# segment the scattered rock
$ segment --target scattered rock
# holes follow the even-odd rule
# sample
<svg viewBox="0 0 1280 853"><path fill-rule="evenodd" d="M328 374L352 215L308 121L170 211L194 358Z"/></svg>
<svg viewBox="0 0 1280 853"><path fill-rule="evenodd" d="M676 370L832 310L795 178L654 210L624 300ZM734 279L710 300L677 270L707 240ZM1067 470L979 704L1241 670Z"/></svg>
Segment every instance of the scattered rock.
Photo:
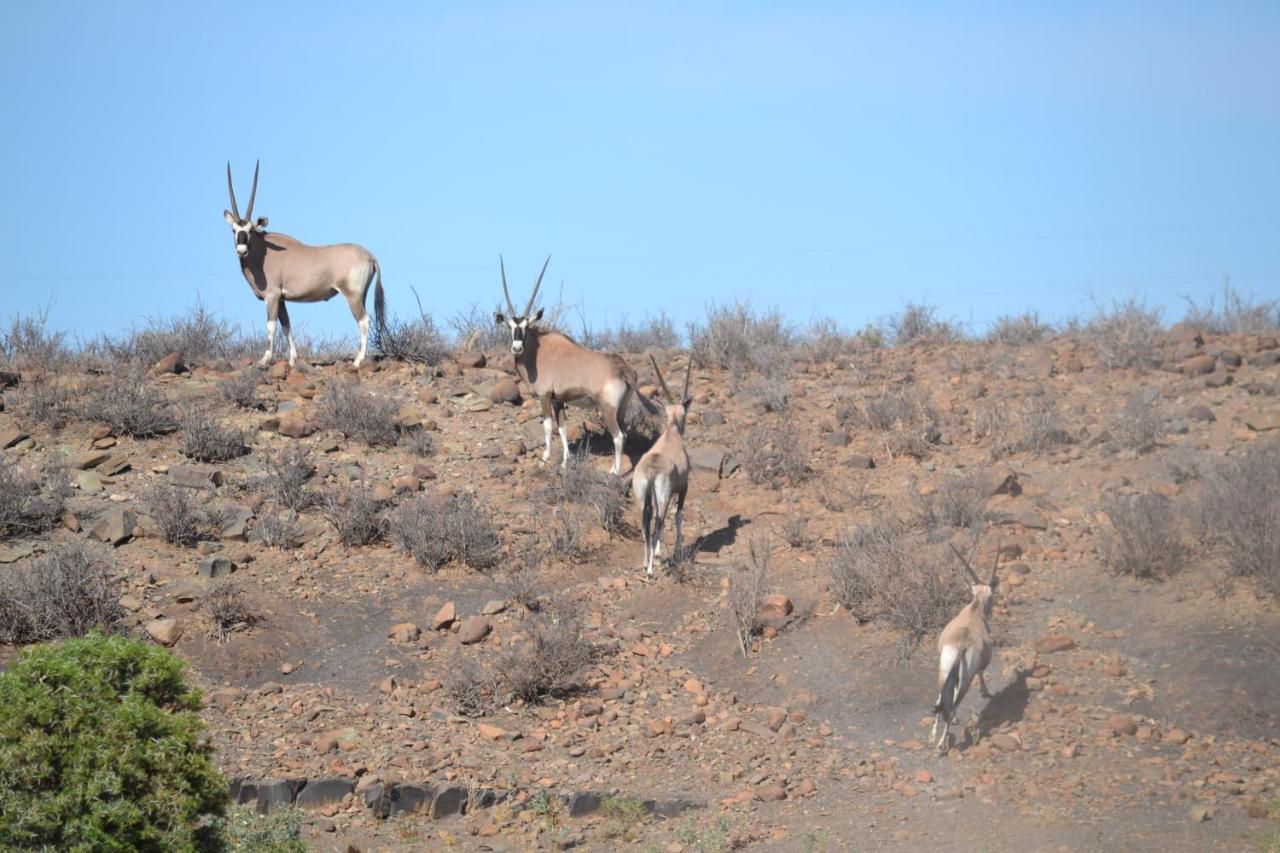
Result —
<svg viewBox="0 0 1280 853"><path fill-rule="evenodd" d="M171 352L159 361L152 367L151 372L156 375L184 373L186 369L181 356L176 352Z"/></svg>
<svg viewBox="0 0 1280 853"><path fill-rule="evenodd" d="M454 602L450 601L441 606L433 618L432 625L433 630L441 630L450 627L456 619L456 608Z"/></svg>
<svg viewBox="0 0 1280 853"><path fill-rule="evenodd" d="M180 623L172 618L160 618L148 622L145 627L152 639L165 646L173 646L182 635L182 628Z"/></svg>
<svg viewBox="0 0 1280 853"><path fill-rule="evenodd" d="M90 531L89 535L98 541L117 546L126 542L130 539L137 524L137 516L133 511L119 507L111 507Z"/></svg>
<svg viewBox="0 0 1280 853"><path fill-rule="evenodd" d="M490 632L491 628L488 617L482 616L473 616L463 620L458 631L459 642L465 645L473 644L482 641Z"/></svg>
<svg viewBox="0 0 1280 853"><path fill-rule="evenodd" d="M499 380L488 390L487 397L492 403L505 403L515 405L520 405L522 397L518 387L510 377L504 377Z"/></svg>
<svg viewBox="0 0 1280 853"><path fill-rule="evenodd" d="M1216 418L1212 411L1208 406L1201 404L1197 404L1189 408L1186 414L1188 420L1196 422L1215 422Z"/></svg>
<svg viewBox="0 0 1280 853"><path fill-rule="evenodd" d="M1059 634L1052 634L1041 637L1035 641L1035 649L1038 653L1045 654L1060 652L1070 650L1076 647L1075 641L1070 636Z"/></svg>
<svg viewBox="0 0 1280 853"><path fill-rule="evenodd" d="M211 489L223 485L223 476L221 471L210 466L200 465L179 465L171 468L168 473L169 482L176 486L197 489Z"/></svg>
<svg viewBox="0 0 1280 853"><path fill-rule="evenodd" d="M198 573L203 577L211 579L225 576L234 572L236 567L233 561L226 557L215 555L209 555L202 559L198 568Z"/></svg>
<svg viewBox="0 0 1280 853"><path fill-rule="evenodd" d="M388 637L398 642L414 642L418 640L421 632L419 627L415 624L411 623L401 623L391 627Z"/></svg>

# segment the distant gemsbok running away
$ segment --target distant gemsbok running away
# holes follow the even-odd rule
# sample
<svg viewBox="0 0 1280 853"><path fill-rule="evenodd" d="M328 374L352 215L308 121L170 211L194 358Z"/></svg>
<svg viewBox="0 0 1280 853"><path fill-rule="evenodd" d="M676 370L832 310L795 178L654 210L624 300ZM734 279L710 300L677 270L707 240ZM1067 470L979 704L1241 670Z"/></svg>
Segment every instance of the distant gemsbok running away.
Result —
<svg viewBox="0 0 1280 853"><path fill-rule="evenodd" d="M550 258L545 261L523 314L518 315L511 300L505 275L505 265L500 255L502 283L509 314L495 313L495 323L509 327L512 337L510 345L518 375L539 400L544 418L545 445L543 461L550 459L553 424L558 428L563 450L562 468L568 465L569 452L564 415L564 404L586 398L594 403L613 439L614 459L611 474L621 475L624 435L621 425L636 384L637 375L620 355L588 350L561 333L538 329L535 325L543 315L542 308L530 315Z"/></svg>
<svg viewBox="0 0 1280 853"><path fill-rule="evenodd" d="M682 392L678 400L673 397L652 354L650 360L666 399L666 426L663 433L636 465L632 481L632 487L635 499L642 512L642 528L645 547L645 565L647 576L652 578L654 560L660 550L664 522L671 503L674 498L676 535L673 554L679 554L682 535L682 514L688 487L690 463L683 439L688 410L692 402L688 392L692 365L692 354L690 354Z"/></svg>
<svg viewBox="0 0 1280 853"><path fill-rule="evenodd" d="M972 580L972 600L944 628L939 638L939 695L934 709L935 719L931 739L937 737L935 747L944 753L949 745L949 727L954 724L956 712L976 675L983 698L992 698L985 682L984 672L991 660L993 643L989 625L997 582L998 546L988 581L980 580L964 556L952 545L952 550L961 561ZM938 735L939 725L943 731Z"/></svg>
<svg viewBox="0 0 1280 853"><path fill-rule="evenodd" d="M382 328L385 304L380 268L374 256L363 247L350 243L312 247L284 234L266 232L268 218L252 219L258 176L257 163L246 215L241 219L233 188L231 166L227 164L227 179L232 211L224 211L224 218L232 228L242 273L259 299L266 302L268 347L259 363L266 365L273 355L277 319L288 337L290 366L295 365L297 353L285 302L320 302L342 294L359 326L360 339L353 365L358 368L366 357L370 320L365 308L365 300L371 283L376 279L374 307L378 329Z"/></svg>

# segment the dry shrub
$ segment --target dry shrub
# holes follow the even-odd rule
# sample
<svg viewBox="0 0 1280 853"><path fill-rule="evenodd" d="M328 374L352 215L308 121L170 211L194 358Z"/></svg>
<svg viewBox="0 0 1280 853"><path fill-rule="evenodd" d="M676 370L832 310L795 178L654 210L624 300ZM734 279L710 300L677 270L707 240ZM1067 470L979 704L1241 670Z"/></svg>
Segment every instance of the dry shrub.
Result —
<svg viewBox="0 0 1280 853"><path fill-rule="evenodd" d="M753 537L748 544L748 561L739 570L729 576L729 601L734 630L743 656L747 657L754 636L762 631L763 623L760 618L760 609L763 598L769 593L770 547L766 537Z"/></svg>
<svg viewBox="0 0 1280 853"><path fill-rule="evenodd" d="M1041 321L1038 313L1030 310L1016 315L1003 315L996 319L986 336L989 343L999 343L1009 346L1023 346L1038 343L1050 337L1054 331L1053 326Z"/></svg>
<svg viewBox="0 0 1280 853"><path fill-rule="evenodd" d="M1130 398L1122 410L1108 421L1106 430L1114 444L1120 449L1143 453L1155 447L1159 437L1163 434L1164 420L1155 403L1155 394L1151 391L1144 391Z"/></svg>
<svg viewBox="0 0 1280 853"><path fill-rule="evenodd" d="M0 567L0 643L25 644L83 635L94 628L110 634L123 628L125 614L118 602L120 591L109 564L85 544L79 542L54 547L39 559Z"/></svg>
<svg viewBox="0 0 1280 853"><path fill-rule="evenodd" d="M779 533L791 548L801 548L808 544L809 538L807 527L807 518L802 515L795 514L784 517L777 527Z"/></svg>
<svg viewBox="0 0 1280 853"><path fill-rule="evenodd" d="M354 438L372 446L380 445L389 446L396 445L398 438L397 420L399 408L395 401L370 391L357 381L352 380L331 384L319 402L317 412L319 421L325 428L337 430L349 438Z"/></svg>
<svg viewBox="0 0 1280 853"><path fill-rule="evenodd" d="M1112 524L1103 530L1101 542L1102 558L1113 573L1143 578L1172 576L1186 566L1193 553L1187 540L1184 520L1172 502L1166 497L1157 493L1145 493L1133 496L1108 498L1103 504L1103 509Z"/></svg>
<svg viewBox="0 0 1280 853"><path fill-rule="evenodd" d="M944 543L927 541L924 534L913 534L900 519L889 517L871 524L858 527L835 550L828 560L833 595L860 622L881 621L899 632L904 651L910 651L925 637L943 628L968 599L967 586L957 575L956 566Z"/></svg>
<svg viewBox="0 0 1280 853"><path fill-rule="evenodd" d="M374 499L366 487L348 489L344 494L330 493L324 500L324 515L335 528L340 541L345 545L352 546L369 545L380 541L387 533L389 525L383 502Z"/></svg>
<svg viewBox="0 0 1280 853"><path fill-rule="evenodd" d="M853 350L866 346L865 336L850 334L841 329L834 319L827 317L814 317L800 335L798 342L798 353L804 360L817 363L836 362Z"/></svg>
<svg viewBox="0 0 1280 853"><path fill-rule="evenodd" d="M524 623L529 637L497 655L494 665L502 684L513 697L529 704L550 697L562 696L580 687L582 673L594 659L595 647L583 634L581 607L556 598L551 605L530 616Z"/></svg>
<svg viewBox="0 0 1280 853"><path fill-rule="evenodd" d="M282 450L267 454L263 462L267 472L265 483L268 496L279 505L296 512L304 510L315 504L318 497L308 488L308 483L315 470L304 448L296 444L290 444Z"/></svg>
<svg viewBox="0 0 1280 853"><path fill-rule="evenodd" d="M823 476L817 485L817 496L822 506L832 512L843 513L859 508L874 506L882 497L870 491L870 484L867 477L828 474Z"/></svg>
<svg viewBox="0 0 1280 853"><path fill-rule="evenodd" d="M252 532L253 538L266 546L284 550L291 550L298 547L303 541L304 529L297 512L290 510L269 510L259 514Z"/></svg>
<svg viewBox="0 0 1280 853"><path fill-rule="evenodd" d="M223 400L241 409L255 409L261 407L262 403L258 396L258 388L260 372L257 368L246 368L235 372L220 381L217 386L218 393Z"/></svg>
<svg viewBox="0 0 1280 853"><path fill-rule="evenodd" d="M0 332L0 361L12 368L42 372L53 372L70 360L71 354L65 342L65 333L48 330L48 307L27 315L15 314L11 317L8 328Z"/></svg>
<svg viewBox="0 0 1280 853"><path fill-rule="evenodd" d="M171 353L178 353L185 363L206 365L237 360L260 352L258 345L244 336L239 328L199 304L184 314L170 318L154 317L148 320L145 329L135 330L121 338L103 338L92 346L116 362L150 366Z"/></svg>
<svg viewBox="0 0 1280 853"><path fill-rule="evenodd" d="M935 490L928 494L915 493L919 521L925 530L931 531L944 527L976 529L985 522L987 501L989 494L989 479L979 472L943 477Z"/></svg>
<svg viewBox="0 0 1280 853"><path fill-rule="evenodd" d="M204 599L204 608L211 625L210 635L220 642L225 641L232 632L250 627L258 621L257 615L247 604L243 592L235 582L228 578L217 582L210 588Z"/></svg>
<svg viewBox="0 0 1280 853"><path fill-rule="evenodd" d="M697 364L728 369L736 383L750 371L773 377L785 376L790 369L796 335L779 310L775 309L759 313L745 300L729 305L709 305L705 323L690 323L688 329L691 354Z"/></svg>
<svg viewBox="0 0 1280 853"><path fill-rule="evenodd" d="M597 330L583 328L579 340L583 345L595 350L625 353L641 353L653 350L668 350L680 346L680 337L671 318L663 311L655 317L648 317L634 325L624 318L613 329Z"/></svg>
<svg viewBox="0 0 1280 853"><path fill-rule="evenodd" d="M1202 539L1226 558L1230 574L1255 578L1262 589L1273 597L1280 598L1280 508L1280 442L1272 441L1264 445L1252 447L1241 456L1223 461L1217 469L1204 478L1199 501L1199 526Z"/></svg>
<svg viewBox="0 0 1280 853"><path fill-rule="evenodd" d="M495 564L499 559L501 545L491 511L470 494L457 493L444 497L429 495L417 495L399 506L390 516L390 528L393 539L421 565L433 572L450 562L456 561L477 569L483 569Z"/></svg>
<svg viewBox="0 0 1280 853"><path fill-rule="evenodd" d="M202 492L175 486L166 482L160 482L151 487L142 497L147 511L156 524L162 539L169 543L183 547L195 547L200 541L217 541L225 517L218 508L208 504L208 495Z"/></svg>
<svg viewBox="0 0 1280 853"><path fill-rule="evenodd" d="M920 343L925 344L945 343L961 339L963 334L957 325L951 321L939 319L937 306L912 302L907 302L900 313L888 317L884 321L894 344L900 346Z"/></svg>
<svg viewBox="0 0 1280 853"><path fill-rule="evenodd" d="M16 537L37 535L50 529L58 523L62 516L66 501L70 495L70 486L64 471L56 467L49 466L36 478L25 476L7 460L0 459L0 540Z"/></svg>
<svg viewBox="0 0 1280 853"><path fill-rule="evenodd" d="M88 419L105 422L117 433L138 438L152 437L173 431L176 424L171 412L171 407L160 388L141 369L134 369L110 378L107 383L91 392L86 402L85 414Z"/></svg>
<svg viewBox="0 0 1280 853"><path fill-rule="evenodd" d="M1101 363L1108 368L1125 368L1129 367L1148 368L1157 365L1159 361L1158 349L1164 335L1160 308L1148 308L1143 298L1131 297L1122 301L1113 301L1109 307L1095 303L1093 314L1084 325L1083 332L1086 339L1094 349Z"/></svg>
<svg viewBox="0 0 1280 853"><path fill-rule="evenodd" d="M556 558L577 563L585 560L591 554L591 547L578 512L575 507L558 504L552 510L550 522L544 530L544 537L547 553Z"/></svg>
<svg viewBox="0 0 1280 853"><path fill-rule="evenodd" d="M624 481L595 466L585 449L570 456L569 464L560 470L547 488L546 499L551 504L571 504L581 507L590 513L602 530L612 536L618 532L622 524L627 506Z"/></svg>
<svg viewBox="0 0 1280 853"><path fill-rule="evenodd" d="M499 703L501 688L497 676L492 667L475 657L460 653L454 656L444 674L442 685L450 701L453 712L463 716L483 716L493 710Z"/></svg>
<svg viewBox="0 0 1280 853"><path fill-rule="evenodd" d="M486 575L506 600L529 611L535 611L541 608L541 593L544 585L536 554L530 559L521 560L510 565L498 564Z"/></svg>
<svg viewBox="0 0 1280 853"><path fill-rule="evenodd" d="M740 433L735 451L752 483L769 485L773 489L798 485L812 474L808 464L808 451L797 427L787 418L783 417L753 426Z"/></svg>
<svg viewBox="0 0 1280 853"><path fill-rule="evenodd" d="M511 334L505 325L499 325L494 322L494 308L486 310L473 303L467 311L455 314L449 321L449 326L453 332L455 346L460 349L484 351L509 347Z"/></svg>
<svg viewBox="0 0 1280 853"><path fill-rule="evenodd" d="M40 381L24 383L18 393L14 395L14 410L25 425L37 424L51 430L59 430L82 416L84 392L83 383L69 378L58 376L45 376Z"/></svg>
<svg viewBox="0 0 1280 853"><path fill-rule="evenodd" d="M388 318L382 326L375 325L372 337L374 348L392 359L431 365L437 365L451 358L451 352L444 334L436 325L432 317L423 310L419 299L418 303L419 317L415 320L402 320L397 317ZM414 289L415 301L419 297Z"/></svg>
<svg viewBox="0 0 1280 853"><path fill-rule="evenodd" d="M768 413L781 413L786 411L789 403L790 387L786 380L762 376L753 376L742 384L739 394L751 402L754 408Z"/></svg>
<svg viewBox="0 0 1280 853"><path fill-rule="evenodd" d="M224 426L206 412L197 408L191 408L182 414L179 424L182 434L180 452L189 458L208 463L224 462L238 457L247 452L243 432L236 428Z"/></svg>
<svg viewBox="0 0 1280 853"><path fill-rule="evenodd" d="M1183 322L1192 327L1218 336L1239 334L1273 332L1280 328L1280 300L1273 299L1257 301L1252 295L1241 295L1231 284L1229 278L1224 277L1220 304L1213 296L1202 306L1185 296L1188 306Z"/></svg>
<svg viewBox="0 0 1280 853"><path fill-rule="evenodd" d="M845 399L836 414L843 425L854 428L867 428L887 432L884 440L889 452L895 456L906 456L921 459L927 456L931 447L941 441L940 414L930 398L910 385L898 385L884 388L877 393L858 399Z"/></svg>
<svg viewBox="0 0 1280 853"><path fill-rule="evenodd" d="M1052 403L1041 397L1027 397L1014 404L1003 402L975 407L969 424L975 442L990 441L990 456L994 461L1019 452L1044 453L1061 446L1072 444L1076 440L1065 426Z"/></svg>

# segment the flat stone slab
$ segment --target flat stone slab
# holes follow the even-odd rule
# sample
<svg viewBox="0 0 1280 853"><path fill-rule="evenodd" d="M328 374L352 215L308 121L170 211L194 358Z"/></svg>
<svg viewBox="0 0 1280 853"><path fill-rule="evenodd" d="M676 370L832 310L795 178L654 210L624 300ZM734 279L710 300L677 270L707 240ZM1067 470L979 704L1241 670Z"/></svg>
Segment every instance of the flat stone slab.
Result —
<svg viewBox="0 0 1280 853"><path fill-rule="evenodd" d="M223 481L223 475L219 470L210 466L196 465L179 465L169 469L168 478L173 485L187 488L206 489L214 488L221 485Z"/></svg>

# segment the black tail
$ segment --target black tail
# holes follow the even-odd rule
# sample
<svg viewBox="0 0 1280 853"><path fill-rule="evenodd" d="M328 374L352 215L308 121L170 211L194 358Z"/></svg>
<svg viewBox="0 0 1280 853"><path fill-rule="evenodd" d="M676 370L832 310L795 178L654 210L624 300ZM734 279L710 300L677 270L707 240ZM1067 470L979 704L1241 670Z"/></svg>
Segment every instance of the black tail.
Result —
<svg viewBox="0 0 1280 853"><path fill-rule="evenodd" d="M386 311L385 296L382 282L380 266L375 259L374 263L376 276L374 305L375 321L375 334L380 335L385 334Z"/></svg>
<svg viewBox="0 0 1280 853"><path fill-rule="evenodd" d="M942 714L944 720L949 721L954 717L961 670L965 657L962 651L957 657L946 677L940 690L938 699L934 709L935 714Z"/></svg>

